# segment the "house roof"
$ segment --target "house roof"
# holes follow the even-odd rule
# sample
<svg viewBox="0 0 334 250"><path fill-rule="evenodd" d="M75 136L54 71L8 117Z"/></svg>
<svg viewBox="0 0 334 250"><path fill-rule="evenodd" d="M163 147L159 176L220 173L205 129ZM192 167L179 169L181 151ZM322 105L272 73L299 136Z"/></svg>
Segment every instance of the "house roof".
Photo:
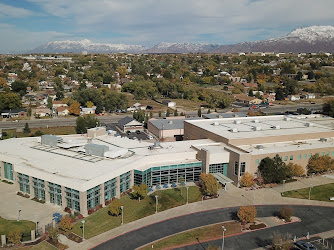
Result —
<svg viewBox="0 0 334 250"><path fill-rule="evenodd" d="M9 113L13 114L23 112L27 112L27 109L13 109L9 110L3 110L2 113Z"/></svg>
<svg viewBox="0 0 334 250"><path fill-rule="evenodd" d="M68 110L68 107L58 107L57 110L58 112L62 112L63 111Z"/></svg>
<svg viewBox="0 0 334 250"><path fill-rule="evenodd" d="M137 121L132 117L127 116L118 121L118 124L121 128L133 121L135 121L139 123L137 124L141 124L141 123Z"/></svg>

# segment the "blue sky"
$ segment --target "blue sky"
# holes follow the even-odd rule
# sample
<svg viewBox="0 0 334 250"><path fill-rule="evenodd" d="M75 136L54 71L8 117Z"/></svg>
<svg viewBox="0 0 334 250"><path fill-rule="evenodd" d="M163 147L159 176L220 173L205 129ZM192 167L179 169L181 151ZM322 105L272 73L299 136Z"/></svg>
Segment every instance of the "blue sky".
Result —
<svg viewBox="0 0 334 250"><path fill-rule="evenodd" d="M191 0L69 0L0 0L0 53L21 52L34 48L46 42L58 40L76 40L87 39L97 42L139 44L146 46L152 46L160 42L182 42L228 44L246 41L253 41L282 36L297 28L315 25L334 25L334 0Z"/></svg>

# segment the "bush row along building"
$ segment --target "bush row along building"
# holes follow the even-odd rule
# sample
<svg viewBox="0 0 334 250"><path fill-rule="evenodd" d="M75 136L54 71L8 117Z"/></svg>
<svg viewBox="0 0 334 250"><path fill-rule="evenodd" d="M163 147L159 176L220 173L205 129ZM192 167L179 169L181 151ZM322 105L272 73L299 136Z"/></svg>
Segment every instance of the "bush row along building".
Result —
<svg viewBox="0 0 334 250"><path fill-rule="evenodd" d="M46 135L40 137L16 138L0 141L0 178L14 183L18 191L59 206L68 207L85 215L92 209L101 204L105 205L114 197L118 197L129 189L135 184L145 183L154 188L167 184L179 183L181 178L188 182L198 181L202 172L212 173L224 184L232 182L237 186L242 175L246 172L250 172L256 176L258 163L267 156L274 157L277 153L287 162L293 162L306 166L310 155L317 154L334 156L334 130L327 125L333 120L318 115L289 117L285 116L224 118L205 120L190 120L184 121L184 141L152 143L107 135L104 127L89 129L87 135L56 136Z"/></svg>

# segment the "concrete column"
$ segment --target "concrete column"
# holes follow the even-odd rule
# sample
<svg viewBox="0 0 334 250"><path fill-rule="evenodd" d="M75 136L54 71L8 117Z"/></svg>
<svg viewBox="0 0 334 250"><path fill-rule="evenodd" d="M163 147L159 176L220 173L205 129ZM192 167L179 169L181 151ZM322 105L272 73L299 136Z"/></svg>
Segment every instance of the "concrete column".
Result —
<svg viewBox="0 0 334 250"><path fill-rule="evenodd" d="M65 186L61 186L62 201L62 208L63 208L67 207L66 194L66 187Z"/></svg>
<svg viewBox="0 0 334 250"><path fill-rule="evenodd" d="M0 179L4 179L5 178L4 175L4 165L3 161L0 161Z"/></svg>
<svg viewBox="0 0 334 250"><path fill-rule="evenodd" d="M50 199L49 186L49 182L45 181L44 180L45 192L45 201L46 203L50 203Z"/></svg>
<svg viewBox="0 0 334 250"><path fill-rule="evenodd" d="M104 188L104 184L103 182L100 186L100 205L101 203L103 207L105 204L105 195Z"/></svg>
<svg viewBox="0 0 334 250"><path fill-rule="evenodd" d="M117 176L116 179L116 196L114 197L119 198L120 198L120 176Z"/></svg>
<svg viewBox="0 0 334 250"><path fill-rule="evenodd" d="M87 204L87 191L83 192L81 192L79 193L80 201L80 212L83 216L87 216L88 215Z"/></svg>
<svg viewBox="0 0 334 250"><path fill-rule="evenodd" d="M30 192L30 197L33 198L34 196L33 180L33 177L31 176L29 176L29 180Z"/></svg>
<svg viewBox="0 0 334 250"><path fill-rule="evenodd" d="M16 191L20 191L19 186L18 180L19 181L18 177L18 173L17 172L13 172L13 176L14 182L13 186L15 187Z"/></svg>
<svg viewBox="0 0 334 250"><path fill-rule="evenodd" d="M131 170L130 173L130 187L131 189L134 185L134 170Z"/></svg>
<svg viewBox="0 0 334 250"><path fill-rule="evenodd" d="M35 230L31 230L31 241L35 241Z"/></svg>
<svg viewBox="0 0 334 250"><path fill-rule="evenodd" d="M207 173L209 173L209 165L210 153L209 151L205 149L202 149L197 153L196 158L201 161L202 161L202 172Z"/></svg>
<svg viewBox="0 0 334 250"><path fill-rule="evenodd" d="M3 247L6 245L6 235L1 235L2 248Z"/></svg>

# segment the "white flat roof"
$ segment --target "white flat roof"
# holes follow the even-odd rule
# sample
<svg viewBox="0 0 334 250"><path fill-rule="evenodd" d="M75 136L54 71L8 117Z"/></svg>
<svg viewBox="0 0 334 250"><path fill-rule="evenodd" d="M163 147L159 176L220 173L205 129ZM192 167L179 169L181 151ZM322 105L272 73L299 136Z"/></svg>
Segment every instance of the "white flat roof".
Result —
<svg viewBox="0 0 334 250"><path fill-rule="evenodd" d="M262 116L230 118L209 119L201 120L186 120L185 123L188 123L228 139L241 139L261 137L266 137L288 135L314 133L334 131L333 129L324 125L317 123L317 119L321 120L321 115L310 115L308 116Z"/></svg>
<svg viewBox="0 0 334 250"><path fill-rule="evenodd" d="M123 158L113 159L91 156L86 156L80 152L78 152L78 148L54 148L40 144L40 137L16 138L0 141L0 161L6 161L14 164L14 171L21 173L81 191L85 191L102 183L118 176L133 169L142 170L155 166L161 166L171 164L193 162L199 161L196 158L197 151L191 145L200 144L202 145L215 143L210 140L202 140L160 143L161 147L150 150L149 146L154 145L151 143L106 135L93 139L92 143L109 146L109 150L118 149L128 149L129 153ZM71 135L69 136L61 136L66 141L74 140L76 145L81 145L87 141L87 137L79 135ZM50 150L49 152L44 150Z"/></svg>
<svg viewBox="0 0 334 250"><path fill-rule="evenodd" d="M252 154L253 155L257 155L277 153L279 154L282 153L301 151L306 150L310 150L328 148L334 147L334 139L333 137L331 138L327 138L326 137L327 141L320 141L320 139L313 139L293 141L280 142L276 143L269 143L249 145L245 145L237 146L240 148ZM256 146L261 145L261 149ZM327 153L326 149L325 151L324 149L325 153Z"/></svg>

